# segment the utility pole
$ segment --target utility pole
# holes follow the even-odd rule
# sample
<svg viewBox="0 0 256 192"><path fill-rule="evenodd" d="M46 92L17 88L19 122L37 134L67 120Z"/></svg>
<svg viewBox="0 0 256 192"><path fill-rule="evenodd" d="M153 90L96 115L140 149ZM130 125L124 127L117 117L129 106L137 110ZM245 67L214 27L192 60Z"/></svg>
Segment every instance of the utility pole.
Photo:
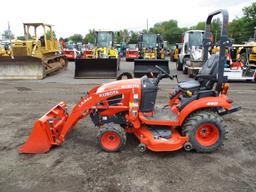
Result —
<svg viewBox="0 0 256 192"><path fill-rule="evenodd" d="M7 32L8 36L8 38L11 42L11 36L10 38L11 35L10 24L8 20L8 30L7 28L8 34Z"/></svg>

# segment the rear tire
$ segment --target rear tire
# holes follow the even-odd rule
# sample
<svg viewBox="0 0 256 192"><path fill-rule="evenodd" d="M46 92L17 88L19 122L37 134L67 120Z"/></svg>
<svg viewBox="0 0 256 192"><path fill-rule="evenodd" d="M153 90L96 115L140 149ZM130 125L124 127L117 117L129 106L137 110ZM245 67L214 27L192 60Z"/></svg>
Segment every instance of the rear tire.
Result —
<svg viewBox="0 0 256 192"><path fill-rule="evenodd" d="M183 135L187 135L189 137L189 141L192 145L192 148L198 152L207 153L213 152L220 148L222 145L225 138L225 132L226 126L223 121L221 117L217 114L213 112L209 111L201 111L190 116L186 121L182 128L182 133Z"/></svg>
<svg viewBox="0 0 256 192"><path fill-rule="evenodd" d="M120 151L124 148L126 141L126 134L124 130L120 127L114 124L107 124L106 127L100 128L97 135L97 144L101 150L108 152L116 152Z"/></svg>

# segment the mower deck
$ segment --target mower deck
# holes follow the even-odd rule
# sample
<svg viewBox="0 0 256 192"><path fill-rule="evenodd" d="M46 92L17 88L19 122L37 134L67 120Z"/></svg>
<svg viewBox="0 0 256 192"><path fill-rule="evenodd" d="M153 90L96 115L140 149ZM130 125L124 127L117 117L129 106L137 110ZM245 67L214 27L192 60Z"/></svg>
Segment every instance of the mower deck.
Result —
<svg viewBox="0 0 256 192"><path fill-rule="evenodd" d="M183 146L188 140L189 139L185 136L181 136L177 130L175 128L165 127L159 129L159 127L156 128L152 127L143 126L142 128L136 130L135 134L138 139L147 146L147 148L153 151L174 151L179 149L183 147Z"/></svg>

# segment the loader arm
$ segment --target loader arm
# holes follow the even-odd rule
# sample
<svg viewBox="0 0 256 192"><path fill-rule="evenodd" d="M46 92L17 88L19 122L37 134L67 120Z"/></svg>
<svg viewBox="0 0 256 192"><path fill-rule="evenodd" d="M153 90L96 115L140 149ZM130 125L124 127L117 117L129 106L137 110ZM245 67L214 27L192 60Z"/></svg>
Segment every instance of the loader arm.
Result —
<svg viewBox="0 0 256 192"><path fill-rule="evenodd" d="M92 108L93 109L104 109L123 110L128 110L128 106L112 106L112 107L108 105L101 106L97 106L98 103L106 101L107 99L117 95L124 94L124 95L130 93L130 89L123 89L119 90L107 91L99 93L95 93L91 95L87 95L87 96L83 98L76 104L71 113L68 117L66 123L65 123L60 135L60 139L63 143L65 139L65 138L69 132L75 125L79 120L86 117L90 114Z"/></svg>
<svg viewBox="0 0 256 192"><path fill-rule="evenodd" d="M103 91L99 93L96 92L95 88L89 91L87 96L83 97L74 107L70 114L67 113L66 104L63 102L61 102L49 111L42 117L35 122L34 126L30 135L25 144L20 147L20 153L44 153L49 151L51 147L55 145L59 145L63 142L70 131L80 119L87 117L90 113L92 109L108 109L119 110L124 111L129 109L127 105L116 106L104 105L103 106L98 104L101 103L114 96L122 94L127 95L130 99L130 89L128 88L121 89L115 90L111 90Z"/></svg>

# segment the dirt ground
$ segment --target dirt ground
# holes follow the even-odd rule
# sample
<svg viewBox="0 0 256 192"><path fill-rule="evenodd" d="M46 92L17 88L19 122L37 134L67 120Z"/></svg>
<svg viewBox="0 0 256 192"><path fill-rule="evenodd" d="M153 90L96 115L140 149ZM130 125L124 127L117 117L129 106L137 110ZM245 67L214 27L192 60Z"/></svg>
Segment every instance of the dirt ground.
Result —
<svg viewBox="0 0 256 192"><path fill-rule="evenodd" d="M73 80L73 63L69 63L69 70L47 78L41 81L0 81L0 192L48 192L107 191L111 192L120 191L150 191L154 192L163 191L216 191L249 192L256 191L256 98L256 83L231 83L230 96L236 103L242 106L242 110L224 117L229 128L228 140L225 141L225 145L219 150L211 154L203 154L181 150L174 152L157 153L148 151L143 154L137 151L138 140L129 134L126 148L121 153L109 153L101 152L95 144L96 130L90 119L81 120L71 132L66 141L59 147L52 149L49 153L36 155L24 155L18 153L18 148L27 138L35 120L41 116L61 100L66 101L70 109L80 98L83 92L91 88L96 84L105 80ZM166 79L162 82L158 97L161 102L166 101L169 90L175 87L175 82ZM180 74L180 78L184 80L184 76Z"/></svg>

